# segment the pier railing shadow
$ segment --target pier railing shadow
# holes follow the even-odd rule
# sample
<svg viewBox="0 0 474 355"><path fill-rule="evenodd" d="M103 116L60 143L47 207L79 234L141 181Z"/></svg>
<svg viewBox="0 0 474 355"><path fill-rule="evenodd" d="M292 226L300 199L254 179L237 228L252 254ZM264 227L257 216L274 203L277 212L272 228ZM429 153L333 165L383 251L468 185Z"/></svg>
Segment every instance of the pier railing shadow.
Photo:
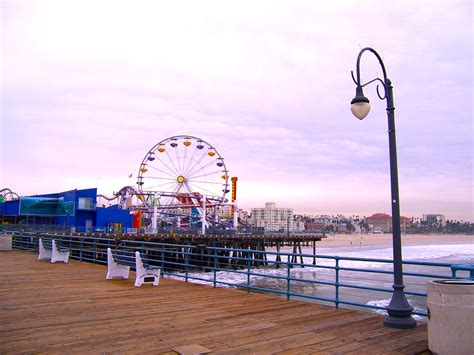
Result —
<svg viewBox="0 0 474 355"><path fill-rule="evenodd" d="M13 247L22 250L37 251L39 237L46 236L61 240L61 245L71 248L70 259L106 265L107 261L107 248L123 249L140 251L143 257L149 264L161 267L164 276L220 287L231 287L253 292L269 293L288 299L304 300L333 305L337 308L341 307L370 309L383 314L392 292L393 261L386 259L361 258L247 249L171 243L162 243L102 237L15 231L13 235ZM451 278L451 264L447 263L416 261L404 261L405 294L414 308L414 313L422 321L427 314L426 305L427 292L426 285L428 280L436 279Z"/></svg>

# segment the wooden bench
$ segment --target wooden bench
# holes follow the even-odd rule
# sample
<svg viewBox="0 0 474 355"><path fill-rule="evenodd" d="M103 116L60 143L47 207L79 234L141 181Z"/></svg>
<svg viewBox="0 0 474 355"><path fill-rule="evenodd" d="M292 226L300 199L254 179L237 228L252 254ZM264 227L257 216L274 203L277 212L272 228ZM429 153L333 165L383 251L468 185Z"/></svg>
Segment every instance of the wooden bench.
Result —
<svg viewBox="0 0 474 355"><path fill-rule="evenodd" d="M68 262L70 251L70 249L65 247L61 245L59 241L49 237L43 236L39 238L39 251L38 260L49 259L51 260L51 263L55 263L56 261L60 261L66 263Z"/></svg>
<svg viewBox="0 0 474 355"><path fill-rule="evenodd" d="M135 268L136 274L135 287L139 287L143 284L153 284L153 286L158 286L161 271L160 267L151 265L141 258L140 252L131 250L114 249L108 248L107 251L107 272L106 279L111 279L114 277L121 277L128 280L130 268Z"/></svg>

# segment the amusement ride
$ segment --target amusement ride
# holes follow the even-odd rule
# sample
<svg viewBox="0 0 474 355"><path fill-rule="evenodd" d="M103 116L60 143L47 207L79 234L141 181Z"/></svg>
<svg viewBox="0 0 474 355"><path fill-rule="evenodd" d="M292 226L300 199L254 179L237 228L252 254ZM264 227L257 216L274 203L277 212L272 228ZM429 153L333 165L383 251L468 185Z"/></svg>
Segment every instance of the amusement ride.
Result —
<svg viewBox="0 0 474 355"><path fill-rule="evenodd" d="M8 188L3 188L1 189L0 190L0 202L9 201L15 199L19 199L19 195L15 192Z"/></svg>
<svg viewBox="0 0 474 355"><path fill-rule="evenodd" d="M229 174L223 158L214 146L199 138L187 135L178 135L164 139L148 150L140 164L137 177L137 188L130 186L125 186L111 197L97 195L110 201L117 199L122 208L129 208L142 223L138 223L152 233L159 227L174 227L180 229L195 229L201 226L202 234L211 224L227 228L230 224L220 219L217 213L218 207L231 206L232 227L237 225L236 210L236 186L237 178L229 179ZM226 196L230 191L232 187L232 197L230 202Z"/></svg>

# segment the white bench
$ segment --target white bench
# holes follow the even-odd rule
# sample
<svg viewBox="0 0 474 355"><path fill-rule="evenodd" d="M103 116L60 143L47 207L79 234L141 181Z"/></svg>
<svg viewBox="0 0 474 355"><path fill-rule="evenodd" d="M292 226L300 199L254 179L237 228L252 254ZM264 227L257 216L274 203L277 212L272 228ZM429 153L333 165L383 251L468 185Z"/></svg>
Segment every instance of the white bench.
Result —
<svg viewBox="0 0 474 355"><path fill-rule="evenodd" d="M114 277L121 277L128 280L130 268L135 267L136 272L135 287L139 287L143 284L153 284L153 286L158 286L161 271L160 267L156 266L150 265L141 258L140 252L136 251L115 249L107 248L107 272L106 279L111 279Z"/></svg>
<svg viewBox="0 0 474 355"><path fill-rule="evenodd" d="M69 248L64 247L60 245L60 242L48 237L39 237L39 251L38 260L49 259L51 260L51 263L55 263L56 261L60 261L66 263L68 262L70 252Z"/></svg>

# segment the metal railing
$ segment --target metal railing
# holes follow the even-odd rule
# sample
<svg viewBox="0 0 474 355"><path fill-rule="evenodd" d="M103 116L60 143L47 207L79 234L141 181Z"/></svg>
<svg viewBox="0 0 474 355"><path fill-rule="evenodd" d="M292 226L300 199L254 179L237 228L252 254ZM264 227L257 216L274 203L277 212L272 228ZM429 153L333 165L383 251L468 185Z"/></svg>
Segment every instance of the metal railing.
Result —
<svg viewBox="0 0 474 355"><path fill-rule="evenodd" d="M0 224L0 231L11 232L11 231L24 232L32 231L43 232L68 232L72 229L70 225L42 224L22 223L24 224Z"/></svg>
<svg viewBox="0 0 474 355"><path fill-rule="evenodd" d="M232 287L257 292L269 293L290 299L306 300L332 304L337 308L341 306L369 308L383 313L386 305L382 303L391 297L393 277L392 260L289 253L282 252L175 244L80 236L69 236L58 234L46 234L71 249L70 258L77 260L106 265L107 261L106 251L108 247L140 251L149 264L161 267L165 276L207 284L217 287ZM415 309L414 314L426 318L426 281L434 279L451 278L451 264L430 262L404 261L405 293ZM42 234L27 232L13 232L13 248L34 251L38 249L38 239Z"/></svg>

